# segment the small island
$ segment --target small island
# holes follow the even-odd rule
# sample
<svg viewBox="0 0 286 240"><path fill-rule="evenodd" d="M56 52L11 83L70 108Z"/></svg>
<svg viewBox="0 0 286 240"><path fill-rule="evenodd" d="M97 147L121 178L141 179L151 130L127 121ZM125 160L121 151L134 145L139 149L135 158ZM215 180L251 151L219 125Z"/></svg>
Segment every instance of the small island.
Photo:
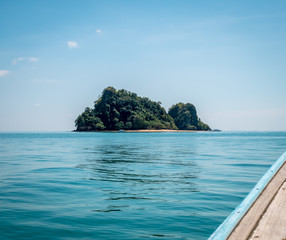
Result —
<svg viewBox="0 0 286 240"><path fill-rule="evenodd" d="M161 102L156 102L144 97L140 97L135 93L130 92L123 89L117 90L112 87L107 87L103 92L100 98L94 102L94 109L87 107L83 113L79 115L75 121L76 131L96 131L141 130L186 130L207 131L212 129L208 125L204 123L198 118L196 109L194 105L190 103L178 103L172 106L167 113L165 109L161 106Z"/></svg>

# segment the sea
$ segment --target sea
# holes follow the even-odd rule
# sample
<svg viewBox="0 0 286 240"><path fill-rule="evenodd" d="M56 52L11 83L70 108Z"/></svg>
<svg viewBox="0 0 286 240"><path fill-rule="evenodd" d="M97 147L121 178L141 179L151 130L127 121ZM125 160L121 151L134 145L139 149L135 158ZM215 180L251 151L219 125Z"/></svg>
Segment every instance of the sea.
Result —
<svg viewBox="0 0 286 240"><path fill-rule="evenodd" d="M286 132L161 132L157 133L57 132L0 133L0 240L13 239L120 239L191 239L200 240L207 239L224 220L246 196L272 164L286 151Z"/></svg>

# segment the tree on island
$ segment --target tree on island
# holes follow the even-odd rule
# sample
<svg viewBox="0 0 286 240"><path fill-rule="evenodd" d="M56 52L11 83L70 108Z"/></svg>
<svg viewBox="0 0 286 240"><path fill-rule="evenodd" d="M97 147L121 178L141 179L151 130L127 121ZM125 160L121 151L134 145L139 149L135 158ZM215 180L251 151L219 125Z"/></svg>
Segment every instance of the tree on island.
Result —
<svg viewBox="0 0 286 240"><path fill-rule="evenodd" d="M91 131L114 130L124 129L127 130L150 129L170 129L211 130L208 126L200 121L197 117L195 107L191 104L184 104L188 106L186 109L182 103L175 105L169 110L169 115L161 105L161 103L153 101L145 97L140 97L136 94L125 90L117 90L113 87L104 88L102 95L98 100L94 102L94 109L86 108L84 112L75 119L76 131Z"/></svg>
<svg viewBox="0 0 286 240"><path fill-rule="evenodd" d="M181 102L177 104L172 106L169 110L169 115L173 118L176 125L180 130L211 130L209 126L201 121L200 118L198 118L195 106L194 105L189 103L185 104Z"/></svg>
<svg viewBox="0 0 286 240"><path fill-rule="evenodd" d="M75 120L77 131L89 131L112 130L127 129L125 130L148 129L177 129L173 119L172 118L161 105L161 103L153 101L145 97L138 97L137 94L122 89L117 91L114 87L107 87L103 92L101 97L94 103L94 109L86 108L84 112Z"/></svg>

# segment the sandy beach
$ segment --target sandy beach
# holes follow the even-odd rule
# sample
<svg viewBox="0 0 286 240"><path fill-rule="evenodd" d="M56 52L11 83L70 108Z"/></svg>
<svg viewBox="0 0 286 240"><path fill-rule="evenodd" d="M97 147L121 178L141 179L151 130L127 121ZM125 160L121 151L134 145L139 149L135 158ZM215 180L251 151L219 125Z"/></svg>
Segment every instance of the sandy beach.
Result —
<svg viewBox="0 0 286 240"><path fill-rule="evenodd" d="M161 130L155 129L142 129L140 130L121 130L123 131L117 130L111 130L95 131L78 131L74 130L71 132L111 132L115 133L117 132L134 133L149 133L170 132L208 132L206 131L190 130L180 130L164 129L159 129Z"/></svg>
<svg viewBox="0 0 286 240"><path fill-rule="evenodd" d="M123 132L199 132L195 130L179 130L163 129L158 130L154 129L144 129L140 130L126 130Z"/></svg>

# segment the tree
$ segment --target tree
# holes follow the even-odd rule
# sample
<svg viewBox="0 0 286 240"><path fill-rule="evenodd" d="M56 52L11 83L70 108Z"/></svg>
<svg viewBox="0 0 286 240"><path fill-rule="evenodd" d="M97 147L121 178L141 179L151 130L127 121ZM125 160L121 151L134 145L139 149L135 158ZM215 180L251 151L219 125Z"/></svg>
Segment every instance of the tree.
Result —
<svg viewBox="0 0 286 240"><path fill-rule="evenodd" d="M140 97L136 94L122 89L117 91L114 87L108 87L102 91L102 95L94 103L94 109L86 108L84 112L80 115L79 115L75 121L76 131L97 131L108 130L131 129L171 129L194 130L210 130L209 126L205 124L198 118L195 106L189 103L185 104L181 103L172 106L167 114L165 109L161 106L161 102L152 101L148 98L144 97Z"/></svg>
<svg viewBox="0 0 286 240"><path fill-rule="evenodd" d="M136 94L123 89L117 91L114 87L109 87L104 89L101 96L94 103L94 109L86 108L84 112L76 119L75 124L76 122L77 131L109 130L128 129L177 129L173 119L162 106L160 102L155 102L145 97L140 97Z"/></svg>
<svg viewBox="0 0 286 240"><path fill-rule="evenodd" d="M185 104L180 102L180 103L173 105L169 110L169 115L173 118L176 125L180 130L210 130L210 128L200 120L198 118L196 109L194 105L189 103Z"/></svg>
<svg viewBox="0 0 286 240"><path fill-rule="evenodd" d="M84 112L80 115L78 117L75 121L75 124L77 128L77 131L98 131L106 129L103 123L100 118L96 117L93 112L90 108L86 108Z"/></svg>

